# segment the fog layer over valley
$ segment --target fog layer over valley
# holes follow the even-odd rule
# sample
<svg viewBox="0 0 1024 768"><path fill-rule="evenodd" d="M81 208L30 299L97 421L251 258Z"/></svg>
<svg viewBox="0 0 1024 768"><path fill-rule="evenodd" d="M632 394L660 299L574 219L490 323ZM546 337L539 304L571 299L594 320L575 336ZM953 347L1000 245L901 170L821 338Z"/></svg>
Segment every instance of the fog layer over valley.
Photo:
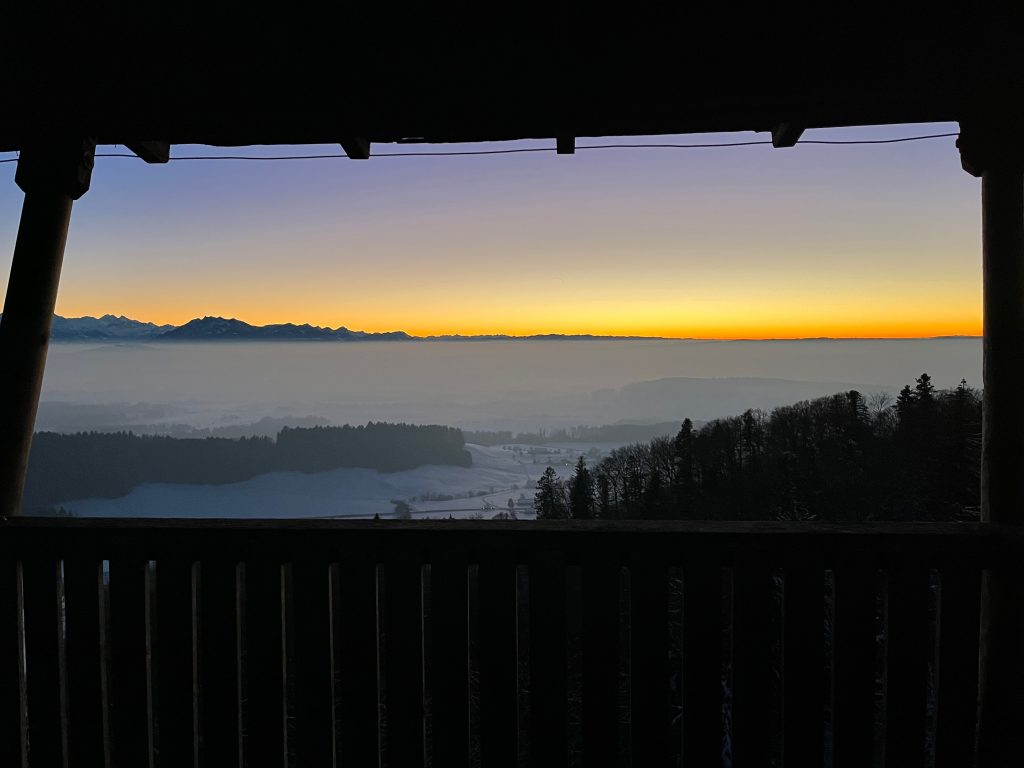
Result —
<svg viewBox="0 0 1024 768"><path fill-rule="evenodd" d="M466 429L532 431L579 425L697 420L728 416L750 408L769 408L854 387L862 392L891 391L927 370L939 386L952 386L965 377L971 386L981 386L981 340L974 338L918 340L680 341L582 341L372 342L338 345L310 343L54 343L50 348L37 429L59 431L134 429L139 432L182 433L197 427L217 436L273 435L282 427L383 421L450 425Z"/></svg>

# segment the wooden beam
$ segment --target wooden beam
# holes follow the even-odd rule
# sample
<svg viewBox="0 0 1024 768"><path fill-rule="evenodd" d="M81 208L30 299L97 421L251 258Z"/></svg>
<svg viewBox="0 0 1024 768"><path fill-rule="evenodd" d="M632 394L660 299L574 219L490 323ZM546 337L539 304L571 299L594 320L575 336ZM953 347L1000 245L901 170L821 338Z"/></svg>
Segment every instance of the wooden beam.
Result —
<svg viewBox="0 0 1024 768"><path fill-rule="evenodd" d="M575 154L575 136L560 136L556 138L556 148L557 154Z"/></svg>
<svg viewBox="0 0 1024 768"><path fill-rule="evenodd" d="M124 145L126 147L147 163L156 164L168 163L170 155L170 145L168 142L152 141L136 141L134 142L125 142Z"/></svg>
<svg viewBox="0 0 1024 768"><path fill-rule="evenodd" d="M25 196L0 328L0 452L0 518L19 514L62 262L73 201L89 189L95 149L94 141L64 139L24 148L19 158L15 179Z"/></svg>
<svg viewBox="0 0 1024 768"><path fill-rule="evenodd" d="M1024 131L1013 129L1006 120L964 125L958 144L964 169L982 180L984 328L983 357L984 380L981 479L981 521L1024 529L1024 409L1019 396L1020 382L1024 376L1024 139ZM1024 613L1019 609L1024 590L1024 575L1018 565L987 568L983 573L979 667L978 768L1009 764L1017 759L1019 735L1024 729L1024 675Z"/></svg>
<svg viewBox="0 0 1024 768"><path fill-rule="evenodd" d="M782 148L793 147L799 140L805 129L803 125L790 122L782 122L773 126L771 131L773 148Z"/></svg>
<svg viewBox="0 0 1024 768"><path fill-rule="evenodd" d="M350 159L368 159L370 156L371 143L366 137L349 137L340 139L340 145Z"/></svg>

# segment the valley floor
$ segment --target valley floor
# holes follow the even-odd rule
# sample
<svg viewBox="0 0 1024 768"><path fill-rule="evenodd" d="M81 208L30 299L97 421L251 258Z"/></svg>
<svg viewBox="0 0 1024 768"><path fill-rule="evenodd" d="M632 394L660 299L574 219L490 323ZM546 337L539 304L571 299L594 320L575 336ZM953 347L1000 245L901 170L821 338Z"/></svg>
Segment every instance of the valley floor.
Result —
<svg viewBox="0 0 1024 768"><path fill-rule="evenodd" d="M123 498L72 500L59 505L80 517L321 518L396 517L395 499L409 504L408 518L489 518L508 509L508 500L518 501L516 517L533 518L532 502L537 478L550 463L563 477L568 477L578 456L596 446L583 445L559 446L467 446L474 460L470 468L430 465L411 470L391 473L351 468L313 474L290 472L266 474L241 483L222 485L192 485L152 484L140 486Z"/></svg>

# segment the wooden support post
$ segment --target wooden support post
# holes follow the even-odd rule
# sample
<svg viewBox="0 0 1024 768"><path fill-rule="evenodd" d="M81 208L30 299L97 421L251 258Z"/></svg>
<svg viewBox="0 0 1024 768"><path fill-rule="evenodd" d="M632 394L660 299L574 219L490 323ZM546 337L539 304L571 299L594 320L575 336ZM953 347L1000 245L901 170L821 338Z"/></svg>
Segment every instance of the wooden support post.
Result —
<svg viewBox="0 0 1024 768"><path fill-rule="evenodd" d="M1024 525L1024 407L1019 393L1024 376L1024 132L1012 129L1004 120L964 126L959 143L964 170L982 179L984 324L984 375L981 483L981 514L983 522L1017 526ZM1024 729L1024 609L1024 571L1016 564L986 570L983 576L979 665L978 768L1009 765L1019 759L1019 738Z"/></svg>
<svg viewBox="0 0 1024 768"><path fill-rule="evenodd" d="M25 195L0 328L0 518L19 514L58 285L73 200L78 199L88 190L96 143L79 139L53 141L23 148L18 163L16 182Z"/></svg>

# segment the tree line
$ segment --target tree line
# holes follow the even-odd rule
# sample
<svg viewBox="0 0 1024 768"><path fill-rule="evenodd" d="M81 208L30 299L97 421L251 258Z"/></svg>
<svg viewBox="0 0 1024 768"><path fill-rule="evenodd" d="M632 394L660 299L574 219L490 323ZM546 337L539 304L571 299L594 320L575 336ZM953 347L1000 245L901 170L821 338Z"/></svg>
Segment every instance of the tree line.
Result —
<svg viewBox="0 0 1024 768"><path fill-rule="evenodd" d="M141 436L130 432L61 434L45 432L34 435L25 489L24 507L29 510L79 498L117 498L143 483L219 484L243 481L264 473L280 471L317 472L352 466L389 472L412 469L425 464L442 464L469 467L472 461L460 430L451 427L369 422L362 426L283 428L276 437L183 439L163 436Z"/></svg>
<svg viewBox="0 0 1024 768"><path fill-rule="evenodd" d="M579 425L551 430L541 428L534 432L513 432L509 430L490 431L486 430L464 431L467 442L485 446L494 446L514 444L539 446L554 443L589 442L621 442L644 441L674 432L677 422L663 422L655 424L614 424L598 426Z"/></svg>
<svg viewBox="0 0 1024 768"><path fill-rule="evenodd" d="M616 519L809 520L833 521L914 520L948 521L977 519L980 490L981 398L963 379L954 389L936 390L928 374L924 374L903 388L895 399L883 393L866 397L854 390L766 411L749 410L738 416L711 421L697 429L687 418L676 435L618 448L591 468L581 456L572 477L561 481L550 466L538 482L534 505L539 519Z"/></svg>

